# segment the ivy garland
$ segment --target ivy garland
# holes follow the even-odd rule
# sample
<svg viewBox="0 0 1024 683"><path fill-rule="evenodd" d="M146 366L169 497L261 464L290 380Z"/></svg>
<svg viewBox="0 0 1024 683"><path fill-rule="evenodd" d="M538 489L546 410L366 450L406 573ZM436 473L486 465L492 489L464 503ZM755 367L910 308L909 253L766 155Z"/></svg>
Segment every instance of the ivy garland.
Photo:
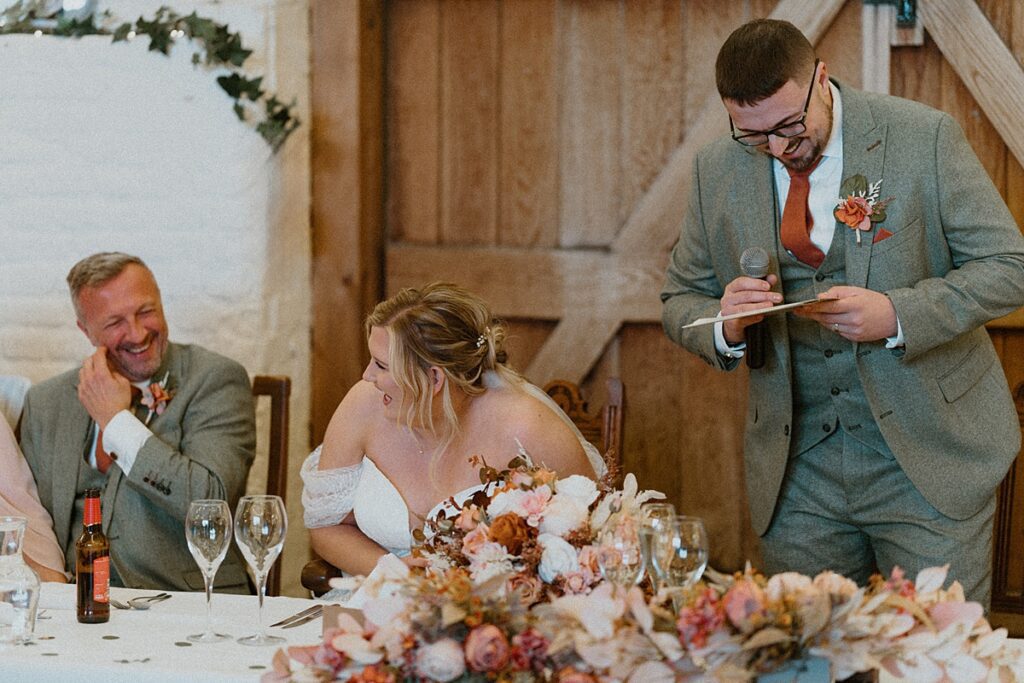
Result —
<svg viewBox="0 0 1024 683"><path fill-rule="evenodd" d="M130 40L141 35L149 36L149 50L168 55L177 38L186 38L197 48L192 57L193 65L203 64L208 67L226 69L228 74L217 77L218 84L234 101L233 109L239 119L252 125L271 147L276 152L289 136L301 123L293 111L296 101L286 104L261 87L262 77L247 78L241 67L252 52L243 46L240 34L229 30L228 26L198 15L194 11L185 17L164 6L160 7L150 21L140 16L135 22L117 23L108 10L103 12L98 23L93 13L82 18L66 16L62 9L55 12L47 9L48 0L19 0L0 14L0 34L25 33L39 35L43 34L76 38L87 35L111 35L113 43Z"/></svg>

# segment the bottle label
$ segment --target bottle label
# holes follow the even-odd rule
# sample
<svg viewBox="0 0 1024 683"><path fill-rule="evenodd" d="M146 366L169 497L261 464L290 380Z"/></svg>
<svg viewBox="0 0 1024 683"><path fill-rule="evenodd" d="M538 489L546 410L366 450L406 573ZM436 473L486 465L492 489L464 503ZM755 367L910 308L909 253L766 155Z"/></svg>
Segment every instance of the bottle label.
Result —
<svg viewBox="0 0 1024 683"><path fill-rule="evenodd" d="M103 557L98 557L93 560L93 595L95 602L102 603L109 603L109 583L110 577L109 556Z"/></svg>

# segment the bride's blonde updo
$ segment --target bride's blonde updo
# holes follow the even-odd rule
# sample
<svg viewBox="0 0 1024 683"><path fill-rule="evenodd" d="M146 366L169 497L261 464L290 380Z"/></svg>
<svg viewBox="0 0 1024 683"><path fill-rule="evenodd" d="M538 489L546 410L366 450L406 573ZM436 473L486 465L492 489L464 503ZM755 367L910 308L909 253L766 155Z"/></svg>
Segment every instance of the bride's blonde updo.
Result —
<svg viewBox="0 0 1024 683"><path fill-rule="evenodd" d="M506 324L492 317L486 302L458 285L435 282L420 288L406 288L376 306L365 322L365 330L368 337L372 327L385 328L389 334L389 371L404 393L405 422L407 426L422 425L441 438L439 450L443 450L458 434L459 426L450 388L453 384L471 397L485 392L483 373L493 371L507 381L518 381L519 375L505 364L507 359L503 347L507 332ZM434 423L432 407L432 384L428 369L433 366L439 367L446 377L441 393L444 423L439 431Z"/></svg>

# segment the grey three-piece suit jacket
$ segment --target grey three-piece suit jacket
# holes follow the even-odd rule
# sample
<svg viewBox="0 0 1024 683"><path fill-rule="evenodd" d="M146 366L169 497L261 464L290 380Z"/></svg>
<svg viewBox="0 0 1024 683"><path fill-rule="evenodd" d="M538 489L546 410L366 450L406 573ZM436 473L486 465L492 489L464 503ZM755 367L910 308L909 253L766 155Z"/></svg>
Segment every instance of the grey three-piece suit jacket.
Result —
<svg viewBox="0 0 1024 683"><path fill-rule="evenodd" d="M886 293L893 303L905 336L905 348L886 350L883 341L854 345L857 373L882 436L909 478L931 505L948 517L965 520L988 502L1020 447L1020 432L1005 376L983 324L1024 305L1024 241L1006 206L952 117L920 104L893 97L873 95L840 86L843 106L843 179L861 173L870 183L882 179L881 198L893 197L881 226L893 235L872 245L876 227L857 244L855 231L837 222L834 240L844 239L846 284ZM749 247L763 247L771 257L771 272L779 273L779 210L770 157L723 137L700 152L695 161L692 191L679 242L673 250L662 295L664 328L669 337L717 368L732 369L739 363L716 353L712 326L680 329L697 318L717 316L725 285L741 275L740 256ZM751 371L745 442L746 479L754 529L761 535L769 528L789 456L793 413L791 359L786 314L765 317L771 341L764 368Z"/></svg>
<svg viewBox="0 0 1024 683"><path fill-rule="evenodd" d="M148 426L153 434L141 448L129 474L111 465L101 494L103 527L110 542L112 564L126 586L184 590L202 590L203 578L187 547L183 525L190 501L205 498L226 499L232 509L244 491L255 448L254 404L247 372L240 364L195 345L170 344L156 380L168 373L167 391L174 392L162 415L154 415ZM82 531L72 528L80 462L90 454L94 423L77 398L78 372L76 368L32 387L26 396L20 445L36 479L41 501L51 514L59 546L66 549ZM217 589L248 592L244 563L233 544L216 576ZM66 560L73 567L74 557Z"/></svg>

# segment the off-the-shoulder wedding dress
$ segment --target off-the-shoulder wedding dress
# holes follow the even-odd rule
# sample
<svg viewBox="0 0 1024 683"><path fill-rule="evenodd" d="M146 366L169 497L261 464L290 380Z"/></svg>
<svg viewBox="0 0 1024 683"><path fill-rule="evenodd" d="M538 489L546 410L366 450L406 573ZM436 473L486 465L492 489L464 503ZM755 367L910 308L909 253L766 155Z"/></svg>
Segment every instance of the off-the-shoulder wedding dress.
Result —
<svg viewBox="0 0 1024 683"><path fill-rule="evenodd" d="M364 457L359 464L348 467L325 470L318 469L322 446L318 446L308 457L302 466L304 518L306 528L319 528L338 524L352 510L357 525L361 532L394 555L403 556L411 552L412 532L409 526L409 510L402 496L393 484L377 467L370 457ZM605 464L597 448L587 441L567 416L546 393L534 385L523 382L520 388L549 407L573 430L585 451L593 469L595 478L603 477ZM428 518L454 511L450 498L440 502L428 514ZM496 373L488 372L483 379L487 389L500 388L505 383ZM477 485L451 496L459 506L482 486Z"/></svg>

